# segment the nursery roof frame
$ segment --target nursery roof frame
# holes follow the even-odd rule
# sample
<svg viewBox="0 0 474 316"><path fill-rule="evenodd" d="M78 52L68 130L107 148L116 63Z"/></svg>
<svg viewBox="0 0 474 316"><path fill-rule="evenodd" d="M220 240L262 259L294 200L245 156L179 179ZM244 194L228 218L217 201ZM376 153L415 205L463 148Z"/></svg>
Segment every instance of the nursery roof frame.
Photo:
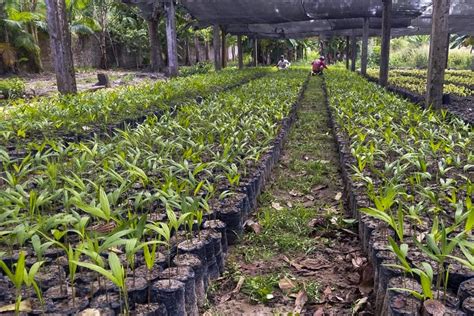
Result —
<svg viewBox="0 0 474 316"><path fill-rule="evenodd" d="M235 35L245 35L257 38L302 38L314 36L342 36L351 35L353 30L360 34L366 17L369 21L370 36L381 36L382 22L383 0L229 0L182 0L181 2L194 17L204 26L215 24L222 25L228 33ZM392 36L431 34L431 22L432 0L393 0L392 11ZM459 34L474 35L474 0L451 0L450 9L449 32Z"/></svg>

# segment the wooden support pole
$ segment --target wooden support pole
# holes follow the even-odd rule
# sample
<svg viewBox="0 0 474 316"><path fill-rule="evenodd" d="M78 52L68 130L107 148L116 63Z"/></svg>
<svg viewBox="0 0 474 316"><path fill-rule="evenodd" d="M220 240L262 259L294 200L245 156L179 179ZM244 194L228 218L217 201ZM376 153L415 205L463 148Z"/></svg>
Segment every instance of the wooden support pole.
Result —
<svg viewBox="0 0 474 316"><path fill-rule="evenodd" d="M362 41L361 62L361 73L362 75L366 75L367 71L368 57L368 50L369 30L369 20L368 18L364 18L363 33Z"/></svg>
<svg viewBox="0 0 474 316"><path fill-rule="evenodd" d="M427 107L431 106L435 108L440 108L442 104L445 70L447 55L448 38L449 28L448 21L450 2L449 0L438 0L433 1L432 26L430 48L429 64L428 71L427 86L426 105Z"/></svg>
<svg viewBox="0 0 474 316"><path fill-rule="evenodd" d="M77 90L71 40L71 36L66 11L66 5L64 0L46 0L47 14L48 28L50 39L51 52L53 57L58 90L61 94L76 93Z"/></svg>
<svg viewBox="0 0 474 316"><path fill-rule="evenodd" d="M256 68L258 65L258 39L256 38L254 38L254 42L253 55L253 63Z"/></svg>
<svg viewBox="0 0 474 316"><path fill-rule="evenodd" d="M177 40L176 26L176 22L175 7L174 0L169 0L163 5L165 6L166 20L166 33L167 37L168 59L168 74L171 78L177 76L179 71L178 66Z"/></svg>
<svg viewBox="0 0 474 316"><path fill-rule="evenodd" d="M220 29L218 25L214 25L213 28L213 40L214 58L214 62L215 70L218 71L222 69L221 56L221 52L220 45L221 41L220 34Z"/></svg>
<svg viewBox="0 0 474 316"><path fill-rule="evenodd" d="M351 71L353 71L353 73L356 69L357 51L357 39L355 31L356 30L352 30L351 43Z"/></svg>
<svg viewBox="0 0 474 316"><path fill-rule="evenodd" d="M388 84L389 66L390 50L391 30L392 8L392 0L383 0L382 28L382 35L381 52L380 65L379 84L384 87Z"/></svg>
<svg viewBox="0 0 474 316"><path fill-rule="evenodd" d="M226 37L227 33L226 35L225 27L221 25L222 48L222 55L221 59L222 63L222 68L226 68L227 64L228 55L228 51Z"/></svg>
<svg viewBox="0 0 474 316"><path fill-rule="evenodd" d="M345 44L346 53L345 51L346 57L346 69L349 70L350 66L350 62L349 64L350 58L350 37L348 36L346 36L346 46Z"/></svg>
<svg viewBox="0 0 474 316"><path fill-rule="evenodd" d="M238 61L239 69L243 69L244 65L243 64L243 51L242 40L242 36L240 35L237 36L238 54Z"/></svg>

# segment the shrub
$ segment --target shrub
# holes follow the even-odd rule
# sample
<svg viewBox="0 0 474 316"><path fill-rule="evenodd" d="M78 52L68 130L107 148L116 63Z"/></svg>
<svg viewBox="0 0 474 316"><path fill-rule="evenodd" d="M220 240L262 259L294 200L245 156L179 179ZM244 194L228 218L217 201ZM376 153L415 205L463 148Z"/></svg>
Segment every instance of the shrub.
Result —
<svg viewBox="0 0 474 316"><path fill-rule="evenodd" d="M13 79L8 79L0 80L0 94L4 95L7 98L15 98L19 97L24 93L25 89L25 85L23 81L21 79L17 78L11 78Z"/></svg>
<svg viewBox="0 0 474 316"><path fill-rule="evenodd" d="M211 63L207 62L200 62L192 66L186 67L182 67L180 71L180 76L185 77L197 74L205 74L211 71L213 67Z"/></svg>

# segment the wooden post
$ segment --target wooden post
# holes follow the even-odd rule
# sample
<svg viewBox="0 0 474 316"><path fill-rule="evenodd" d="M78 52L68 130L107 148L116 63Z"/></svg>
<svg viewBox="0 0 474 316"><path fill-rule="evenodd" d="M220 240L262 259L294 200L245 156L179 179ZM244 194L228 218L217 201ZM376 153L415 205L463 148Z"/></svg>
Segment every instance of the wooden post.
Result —
<svg viewBox="0 0 474 316"><path fill-rule="evenodd" d="M445 70L447 56L447 52L449 27L448 22L450 2L449 0L438 0L433 2L432 25L430 48L429 64L428 71L427 86L426 105L427 107L431 106L435 108L440 108L442 104Z"/></svg>
<svg viewBox="0 0 474 316"><path fill-rule="evenodd" d="M353 73L356 69L357 51L357 39L356 34L354 29L352 30L351 43L351 71L353 71Z"/></svg>
<svg viewBox="0 0 474 316"><path fill-rule="evenodd" d="M222 63L222 68L226 68L227 66L228 52L226 38L227 33L226 35L225 27L221 26L222 47L222 55L221 59Z"/></svg>
<svg viewBox="0 0 474 316"><path fill-rule="evenodd" d="M71 35L68 21L66 13L66 5L64 0L46 0L48 26L51 50L53 58L56 75L58 90L61 94L76 93L77 90L71 41Z"/></svg>
<svg viewBox="0 0 474 316"><path fill-rule="evenodd" d="M348 36L346 36L346 48L345 46L346 50L346 69L349 70L350 66L349 62L350 58L350 37Z"/></svg>
<svg viewBox="0 0 474 316"><path fill-rule="evenodd" d="M221 58L220 43L221 40L220 35L220 29L218 25L214 25L213 30L213 40L214 56L214 60L215 70L218 71L222 69L222 66L220 58Z"/></svg>
<svg viewBox="0 0 474 316"><path fill-rule="evenodd" d="M253 55L253 61L254 67L257 67L258 65L258 39L256 38L254 38L254 42Z"/></svg>
<svg viewBox="0 0 474 316"><path fill-rule="evenodd" d="M151 71L153 72L162 71L163 62L161 54L161 44L158 35L158 19L151 19L147 21L149 33L150 51Z"/></svg>
<svg viewBox="0 0 474 316"><path fill-rule="evenodd" d="M167 48L168 46L168 75L172 77L177 76L179 71L178 66L177 41L176 24L175 7L174 0L168 0L165 2L166 22Z"/></svg>
<svg viewBox="0 0 474 316"><path fill-rule="evenodd" d="M389 66L390 50L391 30L392 0L383 0L382 30L381 56L380 61L380 65L379 84L384 87L388 84Z"/></svg>
<svg viewBox="0 0 474 316"><path fill-rule="evenodd" d="M243 64L243 53L242 36L240 35L237 36L238 54L238 61L239 69L243 69L244 65Z"/></svg>
<svg viewBox="0 0 474 316"><path fill-rule="evenodd" d="M363 33L362 42L361 63L361 73L362 75L366 75L367 71L368 57L368 49L369 29L369 20L368 18L364 18Z"/></svg>

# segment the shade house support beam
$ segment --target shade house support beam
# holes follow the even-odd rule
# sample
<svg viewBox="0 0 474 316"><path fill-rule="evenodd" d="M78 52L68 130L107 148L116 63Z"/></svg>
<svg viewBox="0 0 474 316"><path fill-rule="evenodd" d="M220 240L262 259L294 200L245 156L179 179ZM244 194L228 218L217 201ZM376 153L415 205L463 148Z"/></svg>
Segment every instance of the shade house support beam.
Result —
<svg viewBox="0 0 474 316"><path fill-rule="evenodd" d="M346 69L349 70L350 66L349 59L350 61L350 37L348 36L346 36L346 43L345 48L346 52L345 53Z"/></svg>
<svg viewBox="0 0 474 316"><path fill-rule="evenodd" d="M368 50L369 30L369 19L365 17L364 21L363 30L362 44L361 61L361 73L362 75L366 75L367 71L368 57Z"/></svg>
<svg viewBox="0 0 474 316"><path fill-rule="evenodd" d="M388 82L389 68L390 46L391 35L392 13L392 0L383 0L382 28L381 56L380 61L380 65L379 84L385 87Z"/></svg>
<svg viewBox="0 0 474 316"><path fill-rule="evenodd" d="M449 31L448 22L450 0L433 0L432 26L429 61L427 85L426 106L431 106L435 108L440 108L442 104L445 69L447 56L448 38Z"/></svg>
<svg viewBox="0 0 474 316"><path fill-rule="evenodd" d="M240 35L237 36L238 55L238 61L239 69L243 69L244 65L243 64L243 53L242 36Z"/></svg>
<svg viewBox="0 0 474 316"><path fill-rule="evenodd" d="M170 0L164 4L166 16L166 28L168 60L168 73L170 77L174 77L178 75L178 64L177 41L176 24L175 5L173 0Z"/></svg>
<svg viewBox="0 0 474 316"><path fill-rule="evenodd" d="M218 71L222 69L221 58L221 51L220 47L221 41L220 33L220 29L219 25L214 25L213 28L213 39L214 59L214 66L216 71Z"/></svg>
<svg viewBox="0 0 474 316"><path fill-rule="evenodd" d="M355 30L352 30L351 41L351 71L355 71L356 69L357 50L357 39L356 35Z"/></svg>
<svg viewBox="0 0 474 316"><path fill-rule="evenodd" d="M253 41L254 46L253 51L253 61L254 67L257 67L258 65L258 39L256 38L254 38Z"/></svg>
<svg viewBox="0 0 474 316"><path fill-rule="evenodd" d="M222 68L226 68L227 66L227 49L226 34L227 36L226 31L224 26L221 26L222 47L221 52L222 50L222 55L221 59L222 63Z"/></svg>

